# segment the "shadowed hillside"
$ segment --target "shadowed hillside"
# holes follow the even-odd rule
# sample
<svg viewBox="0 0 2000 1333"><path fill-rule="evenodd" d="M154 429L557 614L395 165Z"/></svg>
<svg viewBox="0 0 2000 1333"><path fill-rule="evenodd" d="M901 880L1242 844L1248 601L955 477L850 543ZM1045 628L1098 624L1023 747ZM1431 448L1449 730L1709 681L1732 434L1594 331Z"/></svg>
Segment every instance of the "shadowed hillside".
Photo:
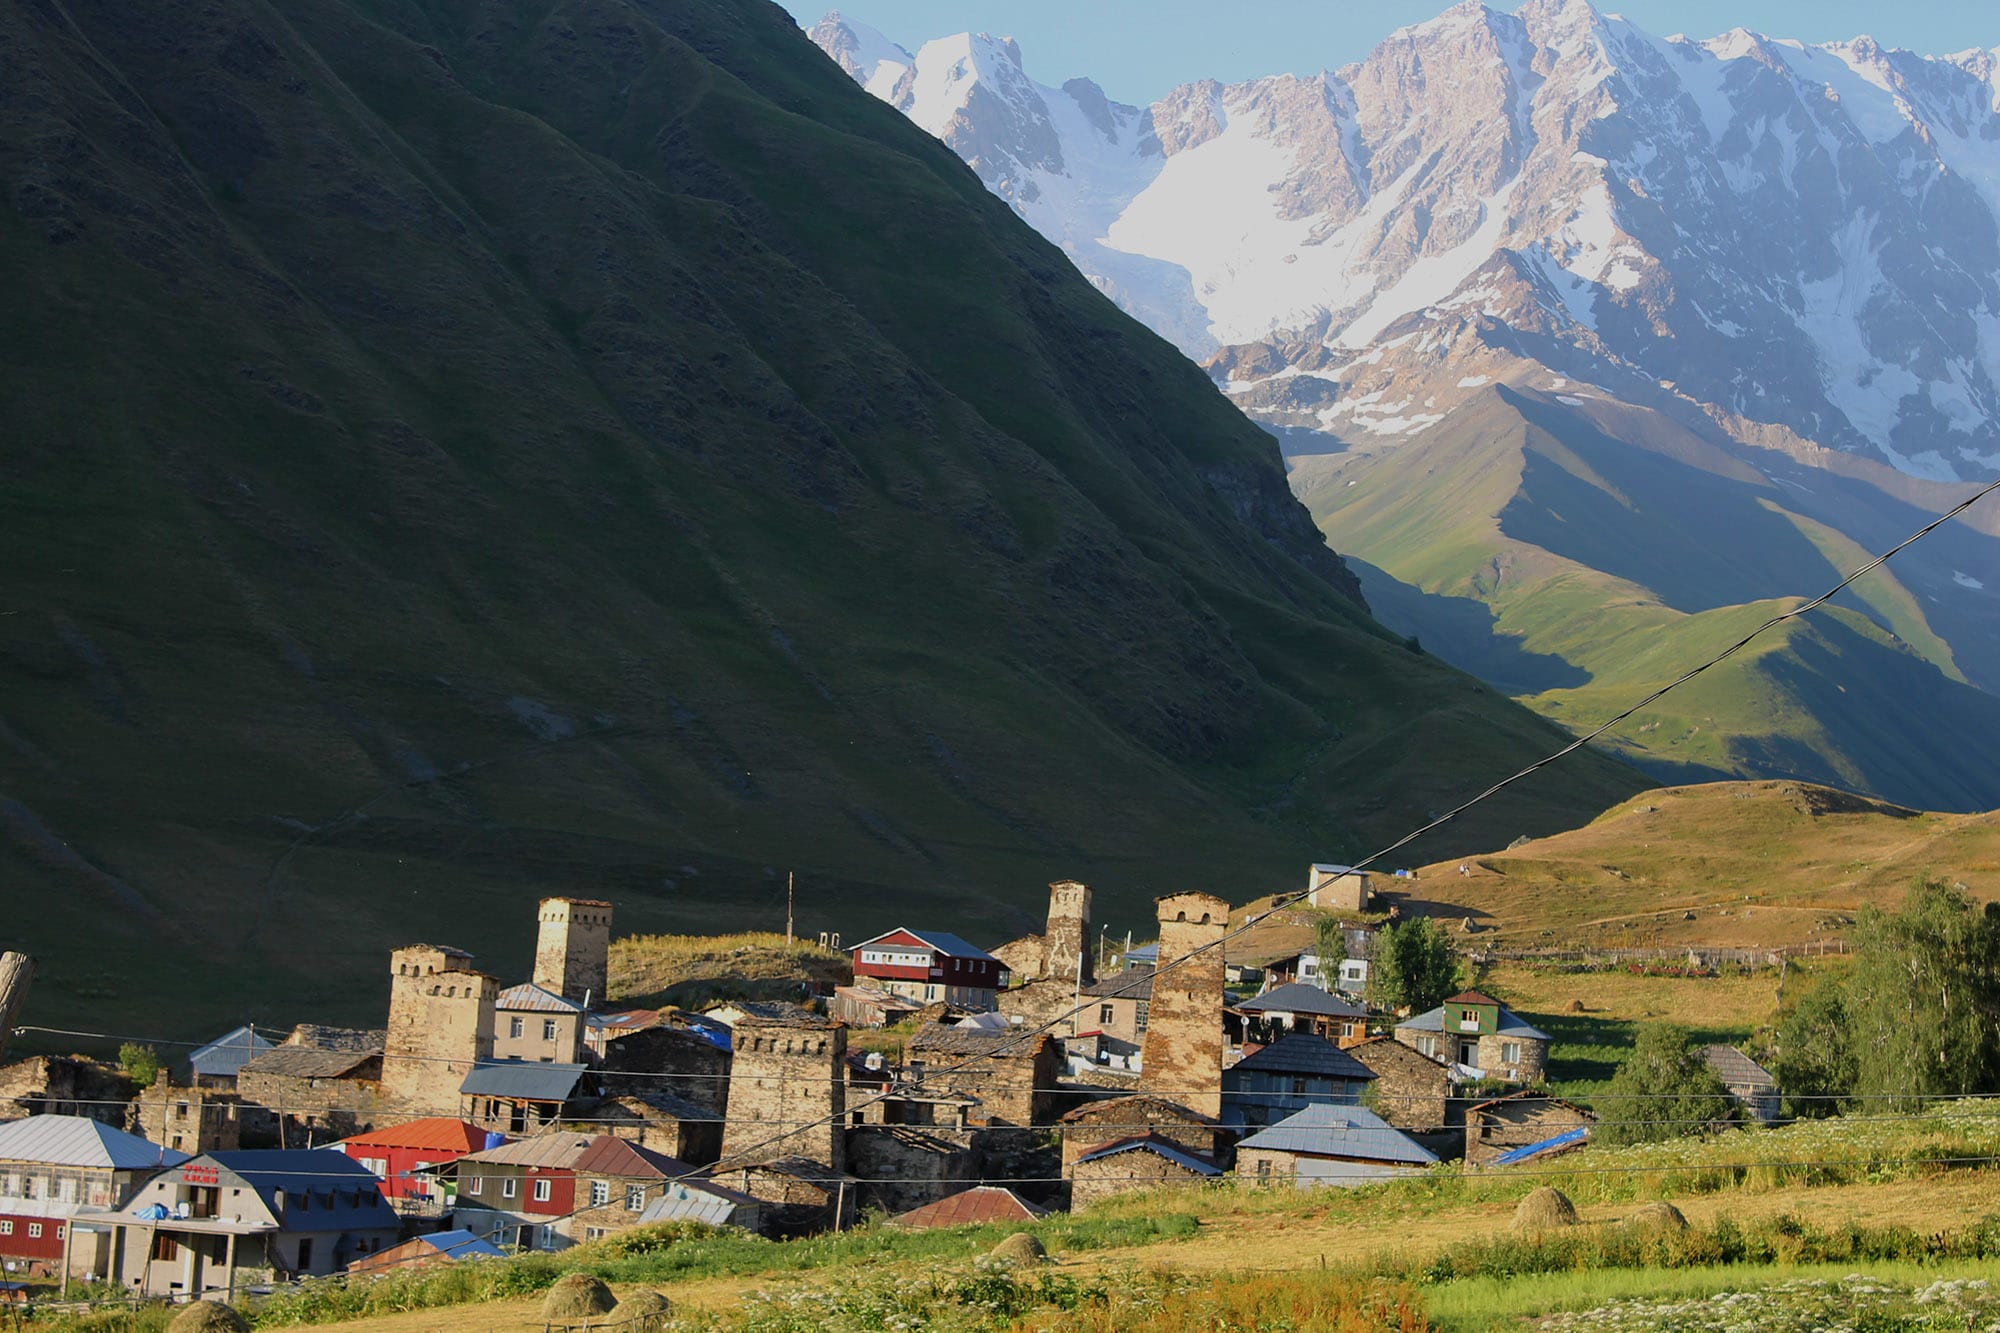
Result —
<svg viewBox="0 0 2000 1333"><path fill-rule="evenodd" d="M908 916L1005 939L1060 873L1094 880L1106 919L1143 916L1153 893L1190 884L1247 897L1317 857L1351 855L1558 742L1557 730L1384 632L1287 487L1274 447L1172 349L1117 312L942 148L850 84L775 7L752 0L307 0L47 1L0 11L0 286L17 318L0 323L0 406L8 483L0 492L0 863L13 945L45 958L28 1016L197 1032L226 1020L378 1015L386 946L424 937L469 947L503 977L526 970L536 895L581 890L617 901L620 932L741 930L780 919L785 868L801 872L800 929L861 936ZM1611 762L1589 758L1496 801L1437 852L1564 826L1637 784Z"/></svg>

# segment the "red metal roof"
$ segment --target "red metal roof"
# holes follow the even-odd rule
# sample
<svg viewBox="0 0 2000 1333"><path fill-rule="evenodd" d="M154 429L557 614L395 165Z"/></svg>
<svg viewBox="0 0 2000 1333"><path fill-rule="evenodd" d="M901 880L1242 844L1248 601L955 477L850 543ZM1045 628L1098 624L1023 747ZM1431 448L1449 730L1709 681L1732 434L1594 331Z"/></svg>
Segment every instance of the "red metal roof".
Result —
<svg viewBox="0 0 2000 1333"><path fill-rule="evenodd" d="M1493 1006L1499 1006L1501 1002L1475 990L1468 990L1452 996L1445 1000L1444 1004L1469 1004Z"/></svg>
<svg viewBox="0 0 2000 1333"><path fill-rule="evenodd" d="M594 1138L586 1149L570 1163L570 1169L580 1174L647 1179L666 1179L687 1175L696 1169L676 1158L610 1135L599 1135Z"/></svg>
<svg viewBox="0 0 2000 1333"><path fill-rule="evenodd" d="M486 1130L450 1117L431 1117L376 1129L342 1140L343 1145L434 1150L468 1153L484 1148L486 1141Z"/></svg>
<svg viewBox="0 0 2000 1333"><path fill-rule="evenodd" d="M1044 1215L1046 1211L1026 1202L1009 1189L996 1186L976 1186L892 1218L892 1225L917 1229L976 1224L1031 1221Z"/></svg>

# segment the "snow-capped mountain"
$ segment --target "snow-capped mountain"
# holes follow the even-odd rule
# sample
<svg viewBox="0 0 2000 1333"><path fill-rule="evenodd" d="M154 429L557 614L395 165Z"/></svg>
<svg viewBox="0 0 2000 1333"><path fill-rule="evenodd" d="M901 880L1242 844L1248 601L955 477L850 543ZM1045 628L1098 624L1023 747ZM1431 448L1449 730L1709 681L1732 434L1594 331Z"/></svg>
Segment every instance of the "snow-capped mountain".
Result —
<svg viewBox="0 0 2000 1333"><path fill-rule="evenodd" d="M1469 3L1393 35L1361 62L1315 77L1183 85L1147 109L1118 105L1083 78L1054 88L1031 79L1015 42L975 33L940 38L912 52L833 14L811 33L854 77L944 141L1123 307L1217 370L1247 409L1276 425L1378 437L1419 431L1484 381L1518 372L1522 357L1550 373L1699 412L1740 440L1867 454L1912 475L1942 482L2000 474L2000 51L1923 58L1866 40L1816 47L1736 31L1708 41L1653 36L1580 0L1532 0L1513 15ZM1396 355L1409 334L1424 350Z"/></svg>

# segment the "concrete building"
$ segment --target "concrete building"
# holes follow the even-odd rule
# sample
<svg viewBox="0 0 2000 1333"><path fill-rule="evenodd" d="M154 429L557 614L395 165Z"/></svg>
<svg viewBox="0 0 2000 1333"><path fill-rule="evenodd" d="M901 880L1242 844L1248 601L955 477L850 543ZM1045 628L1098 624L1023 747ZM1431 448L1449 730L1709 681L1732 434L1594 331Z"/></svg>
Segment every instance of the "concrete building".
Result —
<svg viewBox="0 0 2000 1333"><path fill-rule="evenodd" d="M768 1017L746 1012L733 1026L733 1060L728 1085L723 1154L734 1166L802 1156L837 1176L844 1168L846 1029L837 1023L802 1010Z"/></svg>
<svg viewBox="0 0 2000 1333"><path fill-rule="evenodd" d="M336 1149L204 1154L154 1176L121 1211L89 1218L88 1227L109 1229L108 1279L137 1296L185 1299L230 1295L247 1284L335 1273L353 1260L396 1244L400 1223L366 1169Z"/></svg>
<svg viewBox="0 0 2000 1333"><path fill-rule="evenodd" d="M1540 1082L1546 1069L1550 1038L1491 997L1476 991L1465 991L1451 997L1442 1006L1406 1020L1394 1029L1395 1038L1431 1057L1479 1071L1477 1075L1524 1083Z"/></svg>
<svg viewBox="0 0 2000 1333"><path fill-rule="evenodd" d="M1046 978L1076 984L1080 966L1084 985L1095 979L1095 963L1090 925L1092 890L1078 881L1061 880L1051 883L1047 918L1044 933L1022 937L996 949L993 954L1006 966L1014 986Z"/></svg>
<svg viewBox="0 0 2000 1333"><path fill-rule="evenodd" d="M604 1001L608 977L608 953L613 917L613 905L605 901L561 897L542 900L538 909L538 934L532 984L586 1008Z"/></svg>
<svg viewBox="0 0 2000 1333"><path fill-rule="evenodd" d="M1370 910L1374 895L1371 882L1371 872L1335 864L1315 863L1309 867L1307 903L1314 908L1327 911L1349 911L1360 912Z"/></svg>
<svg viewBox="0 0 2000 1333"><path fill-rule="evenodd" d="M383 1094L390 1102L413 1115L450 1115L458 1108L460 1085L478 1064L493 1058L495 1009L499 987L493 978L473 969L471 955L457 949L414 944L397 950L391 955L391 992L381 1077Z"/></svg>
<svg viewBox="0 0 2000 1333"><path fill-rule="evenodd" d="M104 1273L105 1237L95 1232L72 1238L68 1226L78 1215L101 1213L123 1207L154 1173L187 1160L188 1156L83 1116L36 1115L0 1125L0 1262L14 1276L61 1276L65 1253L69 1254L70 1271L83 1276Z"/></svg>
<svg viewBox="0 0 2000 1333"><path fill-rule="evenodd" d="M1139 1090L1151 1092L1209 1116L1220 1117L1224 1038L1222 1012L1224 1002L1225 960L1219 944L1228 927L1230 909L1226 901L1213 895L1191 892L1158 898L1159 962L1150 990Z"/></svg>
<svg viewBox="0 0 2000 1333"><path fill-rule="evenodd" d="M496 1058L576 1064L584 1054L584 1006L538 985L529 983L500 990L495 1003L493 1054Z"/></svg>
<svg viewBox="0 0 2000 1333"><path fill-rule="evenodd" d="M231 1151L240 1147L242 1118L240 1102L234 1092L211 1088L175 1086L164 1067L153 1085L141 1092L132 1104L127 1128L153 1142L189 1155L213 1151ZM228 1081L232 1089L236 1081L233 1074Z"/></svg>
<svg viewBox="0 0 2000 1333"><path fill-rule="evenodd" d="M1439 1161L1435 1155L1366 1109L1358 1106L1317 1105L1305 1108L1241 1141L1237 1149L1236 1173L1240 1180L1257 1184L1285 1183L1301 1187L1364 1185L1402 1175L1419 1174Z"/></svg>

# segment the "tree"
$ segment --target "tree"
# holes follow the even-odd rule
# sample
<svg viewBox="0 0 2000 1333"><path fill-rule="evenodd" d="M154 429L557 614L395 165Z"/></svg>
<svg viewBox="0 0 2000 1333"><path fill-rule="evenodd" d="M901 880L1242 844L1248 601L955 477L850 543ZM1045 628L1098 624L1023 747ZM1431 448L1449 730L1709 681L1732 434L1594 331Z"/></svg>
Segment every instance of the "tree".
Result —
<svg viewBox="0 0 2000 1333"><path fill-rule="evenodd" d="M1962 890L1933 879L1918 882L1895 913L1864 907L1853 934L1855 957L1844 978L1822 980L1778 1026L1779 1072L1801 1081L1802 1087L1785 1087L1793 1095L1843 1095L1908 1110L1927 1098L2000 1090L2000 907L1990 903L1981 909Z"/></svg>
<svg viewBox="0 0 2000 1333"><path fill-rule="evenodd" d="M1370 969L1370 997L1378 1009L1422 1012L1436 1007L1460 987L1459 968L1447 931L1427 917L1409 923L1384 925L1377 933Z"/></svg>
<svg viewBox="0 0 2000 1333"><path fill-rule="evenodd" d="M1703 1058L1688 1029L1674 1024L1648 1024L1641 1028L1631 1054L1617 1072L1603 1101L1603 1119L1592 1134L1598 1142L1627 1145L1713 1131L1742 1120L1742 1108Z"/></svg>
<svg viewBox="0 0 2000 1333"><path fill-rule="evenodd" d="M1782 1092L1785 1116L1796 1118L1833 1115L1855 1088L1856 1070L1849 1034L1845 987L1840 976L1823 976L1807 988L1795 1004L1779 1018L1770 1066Z"/></svg>
<svg viewBox="0 0 2000 1333"><path fill-rule="evenodd" d="M149 1088L157 1081L160 1070L160 1061L156 1050L150 1046L135 1042L128 1042L121 1045L118 1056L118 1063L134 1085L141 1089Z"/></svg>
<svg viewBox="0 0 2000 1333"><path fill-rule="evenodd" d="M1321 989L1330 991L1336 988L1339 968L1347 957L1345 924L1339 918L1324 915L1315 920L1315 955L1317 959L1318 979Z"/></svg>

